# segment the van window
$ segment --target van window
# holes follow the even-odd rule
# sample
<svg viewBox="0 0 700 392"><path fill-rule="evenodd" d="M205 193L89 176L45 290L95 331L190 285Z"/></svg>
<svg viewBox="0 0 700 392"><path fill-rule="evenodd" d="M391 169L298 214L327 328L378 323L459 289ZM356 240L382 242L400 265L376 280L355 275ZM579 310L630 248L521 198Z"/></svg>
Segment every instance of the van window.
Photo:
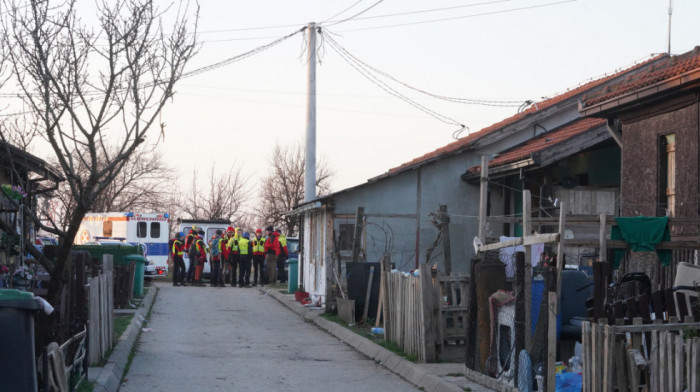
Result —
<svg viewBox="0 0 700 392"><path fill-rule="evenodd" d="M145 238L147 235L147 223L145 222L137 222L137 237L140 238Z"/></svg>
<svg viewBox="0 0 700 392"><path fill-rule="evenodd" d="M221 230L223 235L224 231L225 233L225 228L219 227L216 227L212 228L208 228L206 234L206 238L207 244L208 244L216 233L217 230Z"/></svg>
<svg viewBox="0 0 700 392"><path fill-rule="evenodd" d="M107 221L103 222L103 236L106 237L112 237L112 221Z"/></svg>
<svg viewBox="0 0 700 392"><path fill-rule="evenodd" d="M151 230L150 237L153 238L159 238L160 236L160 223L158 222L151 222Z"/></svg>

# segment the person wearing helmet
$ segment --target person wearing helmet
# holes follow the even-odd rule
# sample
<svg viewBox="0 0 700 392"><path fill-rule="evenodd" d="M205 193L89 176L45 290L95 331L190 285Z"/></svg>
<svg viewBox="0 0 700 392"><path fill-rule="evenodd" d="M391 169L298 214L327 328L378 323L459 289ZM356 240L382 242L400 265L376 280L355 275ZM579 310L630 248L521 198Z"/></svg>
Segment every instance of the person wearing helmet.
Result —
<svg viewBox="0 0 700 392"><path fill-rule="evenodd" d="M265 263L268 281L268 284L272 284L276 283L276 264L277 258L280 254L281 251L277 233L274 230L273 226L268 226L266 229L267 236L264 247L265 255L266 253Z"/></svg>
<svg viewBox="0 0 700 392"><path fill-rule="evenodd" d="M238 283L240 287L250 287L250 279L252 251L251 243L249 239L250 237L248 232L245 232L239 240L239 258L240 256L239 267L240 275Z"/></svg>
<svg viewBox="0 0 700 392"><path fill-rule="evenodd" d="M264 251L265 238L262 237L262 230L258 228L255 233L255 237L251 240L253 251L253 265L254 269L253 274L253 286L257 286L258 282L263 283L263 268L265 257L265 249Z"/></svg>
<svg viewBox="0 0 700 392"><path fill-rule="evenodd" d="M222 230L218 229L212 238L209 242L209 246L211 259L211 276L210 280L211 284L211 287L217 287L224 285L219 283L223 281L221 275L222 268L221 264L222 248L222 244L224 240L222 238Z"/></svg>
<svg viewBox="0 0 700 392"><path fill-rule="evenodd" d="M177 232L171 249L174 268L173 277L173 286L184 286L184 282L186 273L184 261L183 256L185 248L182 239L184 232Z"/></svg>
<svg viewBox="0 0 700 392"><path fill-rule="evenodd" d="M231 278L230 283L231 283L231 287L235 287L237 284L237 272L240 276L241 273L239 264L240 260L239 243L240 238L239 231L240 229L237 228L227 244L230 250L229 261Z"/></svg>
<svg viewBox="0 0 700 392"><path fill-rule="evenodd" d="M195 250L194 254L189 257L196 259L197 263L196 264L194 275L194 281L196 286L204 286L202 279L202 274L204 265L207 260L206 250L206 246L203 239L204 233L203 229L200 228L194 241L193 246Z"/></svg>
<svg viewBox="0 0 700 392"><path fill-rule="evenodd" d="M285 269L285 264L288 257L287 239L280 231L278 228L275 232L277 232L280 249L280 253L277 259L277 277L281 284L287 282L287 275Z"/></svg>

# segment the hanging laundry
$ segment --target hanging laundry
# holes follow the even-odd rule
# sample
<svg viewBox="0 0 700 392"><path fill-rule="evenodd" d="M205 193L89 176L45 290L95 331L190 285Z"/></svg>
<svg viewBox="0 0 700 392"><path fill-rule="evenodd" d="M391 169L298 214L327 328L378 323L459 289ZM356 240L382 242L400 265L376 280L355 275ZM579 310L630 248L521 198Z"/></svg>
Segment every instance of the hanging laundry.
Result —
<svg viewBox="0 0 700 392"><path fill-rule="evenodd" d="M611 240L623 240L628 243L631 250L635 252L652 252L656 251L662 266L669 266L671 259L671 250L656 250L656 245L664 241L670 241L670 231L668 225L668 217L648 217L641 216L637 217L616 217L617 226L613 226L611 230ZM617 269L625 254L625 249L617 249L614 251L613 268Z"/></svg>

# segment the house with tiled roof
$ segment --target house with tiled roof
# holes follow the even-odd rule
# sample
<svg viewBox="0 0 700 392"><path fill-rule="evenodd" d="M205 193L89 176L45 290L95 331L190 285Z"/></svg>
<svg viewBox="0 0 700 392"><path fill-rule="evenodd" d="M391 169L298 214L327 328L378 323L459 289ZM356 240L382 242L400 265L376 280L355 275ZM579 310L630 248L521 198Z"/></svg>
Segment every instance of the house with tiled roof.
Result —
<svg viewBox="0 0 700 392"><path fill-rule="evenodd" d="M622 149L622 168L620 206L621 216L668 216L682 218L697 218L700 208L699 180L700 170L700 45L691 51L677 56L668 56L639 72L619 80L606 83L586 95L581 101L580 113L587 118L605 120ZM676 228L672 234L678 236L698 236L698 226L681 226Z"/></svg>
<svg viewBox="0 0 700 392"><path fill-rule="evenodd" d="M383 257L388 257L395 268L404 271L415 269L421 263L436 264L444 274L466 275L475 252L472 243L478 232L479 184L471 180L478 177L478 167L482 156L489 156L494 178L489 186L488 215L517 215L522 209L522 189L530 189L535 199L533 206L551 207L553 199L574 195L571 188L588 187L591 198L598 197L594 188L612 188L609 195L612 209L618 190L619 167L600 165L604 162L619 162L620 151L607 128L607 121L598 119L582 119L578 110L578 102L597 87L609 82L620 81L663 59L666 55L661 55L614 74L588 82L557 96L532 104L524 110L497 123L387 171L360 185L327 195L301 205L293 213L301 216L301 251L299 263L299 282L308 292L326 297L337 280L346 280L346 263L355 259L376 264ZM450 246L436 245L438 233L436 214L440 206L446 206ZM513 224L487 228L489 237L522 235ZM360 207L360 227L355 228ZM354 253L353 242L360 246ZM591 207L592 200L581 208ZM593 167L597 168L592 173L586 171ZM444 252L449 249L449 258Z"/></svg>

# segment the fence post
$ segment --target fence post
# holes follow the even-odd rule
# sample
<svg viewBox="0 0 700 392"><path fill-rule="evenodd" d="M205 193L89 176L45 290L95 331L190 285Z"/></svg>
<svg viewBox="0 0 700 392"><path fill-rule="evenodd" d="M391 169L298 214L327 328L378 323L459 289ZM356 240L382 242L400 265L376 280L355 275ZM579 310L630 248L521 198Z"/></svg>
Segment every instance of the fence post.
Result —
<svg viewBox="0 0 700 392"><path fill-rule="evenodd" d="M431 269L429 264L420 264L420 273L422 312L423 320L422 320L424 336L423 337L423 341L425 357L425 362L436 362L435 339L435 328L436 324L433 319L434 314L433 309L434 300L433 295L433 289Z"/></svg>
<svg viewBox="0 0 700 392"><path fill-rule="evenodd" d="M514 353L512 354L515 358L519 358L520 351L524 349L525 343L525 253L521 252L517 252L515 262L515 304L514 327ZM514 378L515 376L514 382L516 386L518 385L519 375L519 361L515 360Z"/></svg>
<svg viewBox="0 0 700 392"><path fill-rule="evenodd" d="M465 301L468 307L466 331L465 364L466 367L473 370L479 370L475 365L476 351L477 304L476 286L475 282L476 272L476 267L480 260L479 258L472 258L471 262L469 280L469 288L467 301Z"/></svg>

